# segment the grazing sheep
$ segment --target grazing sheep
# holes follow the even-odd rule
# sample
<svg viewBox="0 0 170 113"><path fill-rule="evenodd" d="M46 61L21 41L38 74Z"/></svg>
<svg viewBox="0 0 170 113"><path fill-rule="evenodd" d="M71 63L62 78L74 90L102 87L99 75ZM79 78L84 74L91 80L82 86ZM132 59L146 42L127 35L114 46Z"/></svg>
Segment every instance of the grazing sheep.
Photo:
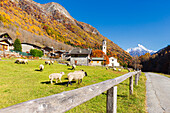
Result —
<svg viewBox="0 0 170 113"><path fill-rule="evenodd" d="M70 63L69 62L65 63L68 65L66 66L70 66Z"/></svg>
<svg viewBox="0 0 170 113"><path fill-rule="evenodd" d="M51 64L54 64L54 61L50 61Z"/></svg>
<svg viewBox="0 0 170 113"><path fill-rule="evenodd" d="M118 69L114 68L112 69L115 71Z"/></svg>
<svg viewBox="0 0 170 113"><path fill-rule="evenodd" d="M75 71L76 65L73 64L72 67L72 71L74 69Z"/></svg>
<svg viewBox="0 0 170 113"><path fill-rule="evenodd" d="M45 64L49 64L50 66L50 61L45 61Z"/></svg>
<svg viewBox="0 0 170 113"><path fill-rule="evenodd" d="M121 71L121 69L118 69L118 71Z"/></svg>
<svg viewBox="0 0 170 113"><path fill-rule="evenodd" d="M59 72L61 73L53 73L49 75L49 78L51 82L52 85L53 81L52 83L53 79L56 79L56 83L57 83L57 79L61 80L59 81L62 82L61 79L61 77L66 73L63 72Z"/></svg>
<svg viewBox="0 0 170 113"><path fill-rule="evenodd" d="M39 67L40 71L43 71L44 67L45 66L41 64Z"/></svg>
<svg viewBox="0 0 170 113"><path fill-rule="evenodd" d="M27 63L28 65L28 60L26 59L18 59L14 62L16 63L25 64Z"/></svg>
<svg viewBox="0 0 170 113"><path fill-rule="evenodd" d="M71 81L74 80L78 80L78 84L80 84L81 83L84 76L88 76L87 75L86 71L85 73L84 70L80 70L82 71L76 71L68 73L67 78L68 76L68 81L67 86L67 88L70 83L72 85Z"/></svg>
<svg viewBox="0 0 170 113"><path fill-rule="evenodd" d="M18 59L14 62L16 63L17 63L17 64L22 62L22 59Z"/></svg>
<svg viewBox="0 0 170 113"><path fill-rule="evenodd" d="M28 65L28 60L26 59L22 59L21 63L22 62L24 64L26 64L27 63Z"/></svg>

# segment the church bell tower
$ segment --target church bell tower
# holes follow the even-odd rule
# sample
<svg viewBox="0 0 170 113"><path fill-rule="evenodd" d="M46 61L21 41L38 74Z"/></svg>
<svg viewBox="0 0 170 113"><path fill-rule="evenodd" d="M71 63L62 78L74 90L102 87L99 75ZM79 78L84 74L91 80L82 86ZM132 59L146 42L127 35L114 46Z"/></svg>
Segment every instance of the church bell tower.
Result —
<svg viewBox="0 0 170 113"><path fill-rule="evenodd" d="M107 51L106 46L106 40L103 40L103 45L102 50L106 55L106 49Z"/></svg>

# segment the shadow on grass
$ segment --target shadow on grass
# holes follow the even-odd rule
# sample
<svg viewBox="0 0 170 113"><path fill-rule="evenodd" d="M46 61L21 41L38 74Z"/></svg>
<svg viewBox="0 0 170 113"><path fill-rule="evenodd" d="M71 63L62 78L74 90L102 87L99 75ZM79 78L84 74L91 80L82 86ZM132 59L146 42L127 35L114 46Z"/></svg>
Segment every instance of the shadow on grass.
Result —
<svg viewBox="0 0 170 113"><path fill-rule="evenodd" d="M44 81L46 82L41 82L41 84L51 84L51 82L49 81Z"/></svg>
<svg viewBox="0 0 170 113"><path fill-rule="evenodd" d="M117 97L123 97L123 98L128 96L126 95L117 95ZM104 93L103 91L102 95L106 95L107 97L107 93Z"/></svg>
<svg viewBox="0 0 170 113"><path fill-rule="evenodd" d="M102 95L106 95L108 94L103 92Z"/></svg>
<svg viewBox="0 0 170 113"><path fill-rule="evenodd" d="M42 72L40 69L35 69L35 71L39 71Z"/></svg>
<svg viewBox="0 0 170 113"><path fill-rule="evenodd" d="M68 82L61 82L59 83L55 83L55 85L67 85ZM76 81L72 81L71 83L76 83Z"/></svg>
<svg viewBox="0 0 170 113"><path fill-rule="evenodd" d="M68 68L68 70L74 70L72 68Z"/></svg>
<svg viewBox="0 0 170 113"><path fill-rule="evenodd" d="M119 84L126 85L130 85L127 83L121 83Z"/></svg>
<svg viewBox="0 0 170 113"><path fill-rule="evenodd" d="M64 80L68 80L68 78L64 78Z"/></svg>
<svg viewBox="0 0 170 113"><path fill-rule="evenodd" d="M116 95L119 97L127 97L127 95Z"/></svg>
<svg viewBox="0 0 170 113"><path fill-rule="evenodd" d="M56 83L55 81L52 82L56 84L53 85L67 85L68 82L60 82ZM51 84L51 82L49 81L44 81L46 82L41 82L41 84ZM76 83L76 81L72 81L71 83Z"/></svg>

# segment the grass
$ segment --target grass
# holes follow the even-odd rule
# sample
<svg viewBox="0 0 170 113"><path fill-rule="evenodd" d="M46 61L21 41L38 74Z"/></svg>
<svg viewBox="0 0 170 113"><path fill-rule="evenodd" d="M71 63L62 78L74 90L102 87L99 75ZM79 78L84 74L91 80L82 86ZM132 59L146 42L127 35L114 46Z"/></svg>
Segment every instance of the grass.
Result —
<svg viewBox="0 0 170 113"><path fill-rule="evenodd" d="M86 71L88 75L88 76L84 78L82 83L79 86L77 83L73 83L73 85L66 88L66 84L68 80L66 79L69 72L72 72L71 67L67 67L66 65L63 65L55 63L54 65L44 65L45 67L44 71L42 72L38 71L39 68L38 68L40 64L44 64L44 61L42 60L33 61L29 61L29 64L15 64L14 61L16 60L3 59L3 61L0 61L0 98L1 96L0 103L0 109L26 101L38 98L44 97L55 94L65 91L76 89L81 87L97 83L113 78L120 76L128 72L125 70L121 72L114 72L111 70L106 70L105 68L99 67L81 66L77 66L76 70L78 70L82 69ZM128 112L138 113L142 113L146 112L145 107L145 92L146 94L145 88L145 84L146 78L142 75L140 78L139 85L137 86L134 85L134 93L133 95L129 95L129 86L128 88L129 81L128 79L118 85L118 95L117 112L130 113ZM104 93L78 106L68 111L68 113L87 113L98 112L103 113L101 112L106 112L106 92L104 92ZM62 72L63 70L65 74L62 78L62 83L59 82L56 84L51 85L49 80L48 77L51 73Z"/></svg>

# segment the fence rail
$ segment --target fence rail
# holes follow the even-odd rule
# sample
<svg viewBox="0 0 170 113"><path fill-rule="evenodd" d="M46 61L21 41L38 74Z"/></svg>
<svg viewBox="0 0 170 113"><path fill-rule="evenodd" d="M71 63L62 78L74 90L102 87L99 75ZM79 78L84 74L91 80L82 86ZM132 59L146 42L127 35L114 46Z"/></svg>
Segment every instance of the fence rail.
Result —
<svg viewBox="0 0 170 113"><path fill-rule="evenodd" d="M99 83L87 86L73 90L69 91L66 91L61 93L46 97L28 101L5 108L1 109L0 112L1 113L25 113L47 113L51 113L55 112L60 113L65 112L87 101L97 96L106 91L107 91L107 113L116 113L117 105L117 86L114 86L122 82L128 78L130 79L129 85L130 93L131 95L133 92L133 75L135 75L135 84L137 85L138 80L141 73L142 72L138 71L136 72L131 72L116 78L107 80Z"/></svg>

